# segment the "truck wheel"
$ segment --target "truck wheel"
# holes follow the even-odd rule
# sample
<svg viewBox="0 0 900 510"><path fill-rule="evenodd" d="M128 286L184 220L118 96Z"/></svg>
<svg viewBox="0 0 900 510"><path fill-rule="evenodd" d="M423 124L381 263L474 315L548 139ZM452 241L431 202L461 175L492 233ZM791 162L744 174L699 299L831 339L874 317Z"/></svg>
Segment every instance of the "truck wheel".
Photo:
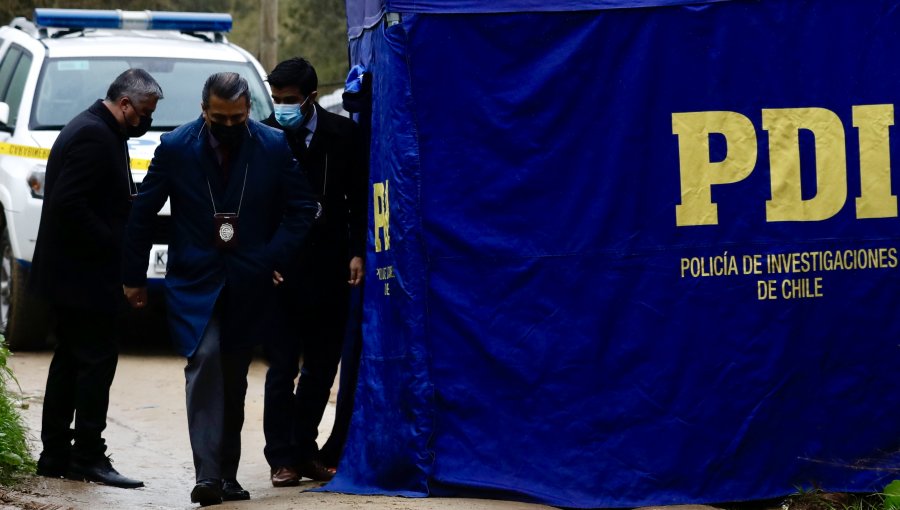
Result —
<svg viewBox="0 0 900 510"><path fill-rule="evenodd" d="M37 350L47 347L48 320L46 309L38 300L26 293L28 270L13 257L8 230L4 223L0 243L0 317L7 346L12 350Z"/></svg>

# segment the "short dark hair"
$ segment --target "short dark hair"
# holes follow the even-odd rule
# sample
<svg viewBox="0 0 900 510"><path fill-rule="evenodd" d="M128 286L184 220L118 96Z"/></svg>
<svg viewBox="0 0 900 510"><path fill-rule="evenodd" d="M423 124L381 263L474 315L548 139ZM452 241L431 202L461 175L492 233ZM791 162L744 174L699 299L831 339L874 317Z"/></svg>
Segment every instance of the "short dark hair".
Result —
<svg viewBox="0 0 900 510"><path fill-rule="evenodd" d="M306 96L317 90L318 84L317 74L313 66L305 59L301 57L294 57L278 64L268 75L268 81L271 86L276 87L280 87L297 86L302 94Z"/></svg>
<svg viewBox="0 0 900 510"><path fill-rule="evenodd" d="M211 94L228 101L235 101L243 96L249 105L250 101L249 83L237 73L231 72L220 72L209 76L204 85L202 93L202 104L204 108L208 107L210 95Z"/></svg>
<svg viewBox="0 0 900 510"><path fill-rule="evenodd" d="M121 73L110 85L107 91L106 100L114 102L117 101L123 97L127 97L136 101L143 101L152 95L158 99L163 99L163 93L161 88L157 82L146 70L138 68L131 68Z"/></svg>

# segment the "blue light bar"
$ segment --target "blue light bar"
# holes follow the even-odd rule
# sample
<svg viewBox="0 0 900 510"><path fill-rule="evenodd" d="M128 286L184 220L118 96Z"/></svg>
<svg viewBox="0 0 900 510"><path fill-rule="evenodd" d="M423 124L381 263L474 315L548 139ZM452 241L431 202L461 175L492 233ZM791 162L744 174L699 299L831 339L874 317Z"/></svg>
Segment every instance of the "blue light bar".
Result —
<svg viewBox="0 0 900 510"><path fill-rule="evenodd" d="M35 8L34 13L34 23L41 27L66 28L106 28L119 29L197 31L228 32L232 27L232 16L227 13L205 13L153 11L92 10L84 9Z"/></svg>
<svg viewBox="0 0 900 510"><path fill-rule="evenodd" d="M232 16L227 13L204 13L182 12L150 11L150 29L165 30L200 31L229 32L232 27Z"/></svg>
<svg viewBox="0 0 900 510"><path fill-rule="evenodd" d="M121 19L118 11L114 10L59 9L55 8L36 8L34 12L34 23L39 26L45 27L68 28L121 28Z"/></svg>

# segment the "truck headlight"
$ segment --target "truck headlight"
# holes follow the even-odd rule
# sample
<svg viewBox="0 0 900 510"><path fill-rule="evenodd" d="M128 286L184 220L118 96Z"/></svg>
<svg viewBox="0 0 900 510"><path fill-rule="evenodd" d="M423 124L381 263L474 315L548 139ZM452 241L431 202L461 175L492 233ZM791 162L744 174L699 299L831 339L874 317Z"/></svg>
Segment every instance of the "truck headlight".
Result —
<svg viewBox="0 0 900 510"><path fill-rule="evenodd" d="M31 197L38 199L43 199L44 195L45 171L45 167L38 167L30 173L27 179L27 183L31 191Z"/></svg>

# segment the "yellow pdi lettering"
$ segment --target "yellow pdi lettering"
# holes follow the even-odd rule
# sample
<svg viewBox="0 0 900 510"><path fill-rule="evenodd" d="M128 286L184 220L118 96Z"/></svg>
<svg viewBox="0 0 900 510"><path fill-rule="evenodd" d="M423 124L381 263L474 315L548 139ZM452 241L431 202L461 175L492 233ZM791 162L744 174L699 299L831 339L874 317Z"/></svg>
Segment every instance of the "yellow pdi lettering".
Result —
<svg viewBox="0 0 900 510"><path fill-rule="evenodd" d="M844 129L840 120L834 112L821 108L762 109L763 128L769 132L769 150L771 181L771 199L766 202L766 216L768 222L785 221L820 221L830 218L839 212L845 203L847 195L846 156ZM816 195L808 199L802 199L799 142L799 132L802 128L811 131L815 138L816 178Z"/></svg>
<svg viewBox="0 0 900 510"><path fill-rule="evenodd" d="M894 125L894 106L890 104L853 106L853 126L857 128L859 137L861 194L855 201L857 218L883 218L898 217L897 196L891 194L891 173L889 128Z"/></svg>
<svg viewBox="0 0 900 510"><path fill-rule="evenodd" d="M681 203L676 206L676 226L719 224L717 205L712 202L711 189L713 185L733 183L745 178L755 169L757 154L756 130L748 118L736 112L720 111L677 113L672 114L672 130L678 138L681 178ZM727 156L723 161L710 162L709 137L712 132L724 135L728 145Z"/></svg>
<svg viewBox="0 0 900 510"><path fill-rule="evenodd" d="M826 108L809 108L762 109L762 128L768 132L771 199L766 202L766 222L796 221L801 222L823 221L835 216L846 204L848 189L845 128L838 115ZM755 169L757 149L756 131L749 119L735 111L672 113L672 129L678 140L681 190L681 203L676 206L676 226L718 225L717 205L711 201L712 185L731 184L744 179ZM892 194L890 155L890 127L894 125L894 105L864 105L853 107L853 126L858 129L860 161L860 196L856 198L856 216L861 219L898 217L897 196ZM815 195L804 200L802 193L799 133L803 129L814 135L816 165L815 172ZM724 135L727 145L727 157L722 161L710 162L709 137L713 132Z"/></svg>
<svg viewBox="0 0 900 510"><path fill-rule="evenodd" d="M385 251L390 249L389 220L389 181L387 179L382 183L373 183L374 235L375 252Z"/></svg>

